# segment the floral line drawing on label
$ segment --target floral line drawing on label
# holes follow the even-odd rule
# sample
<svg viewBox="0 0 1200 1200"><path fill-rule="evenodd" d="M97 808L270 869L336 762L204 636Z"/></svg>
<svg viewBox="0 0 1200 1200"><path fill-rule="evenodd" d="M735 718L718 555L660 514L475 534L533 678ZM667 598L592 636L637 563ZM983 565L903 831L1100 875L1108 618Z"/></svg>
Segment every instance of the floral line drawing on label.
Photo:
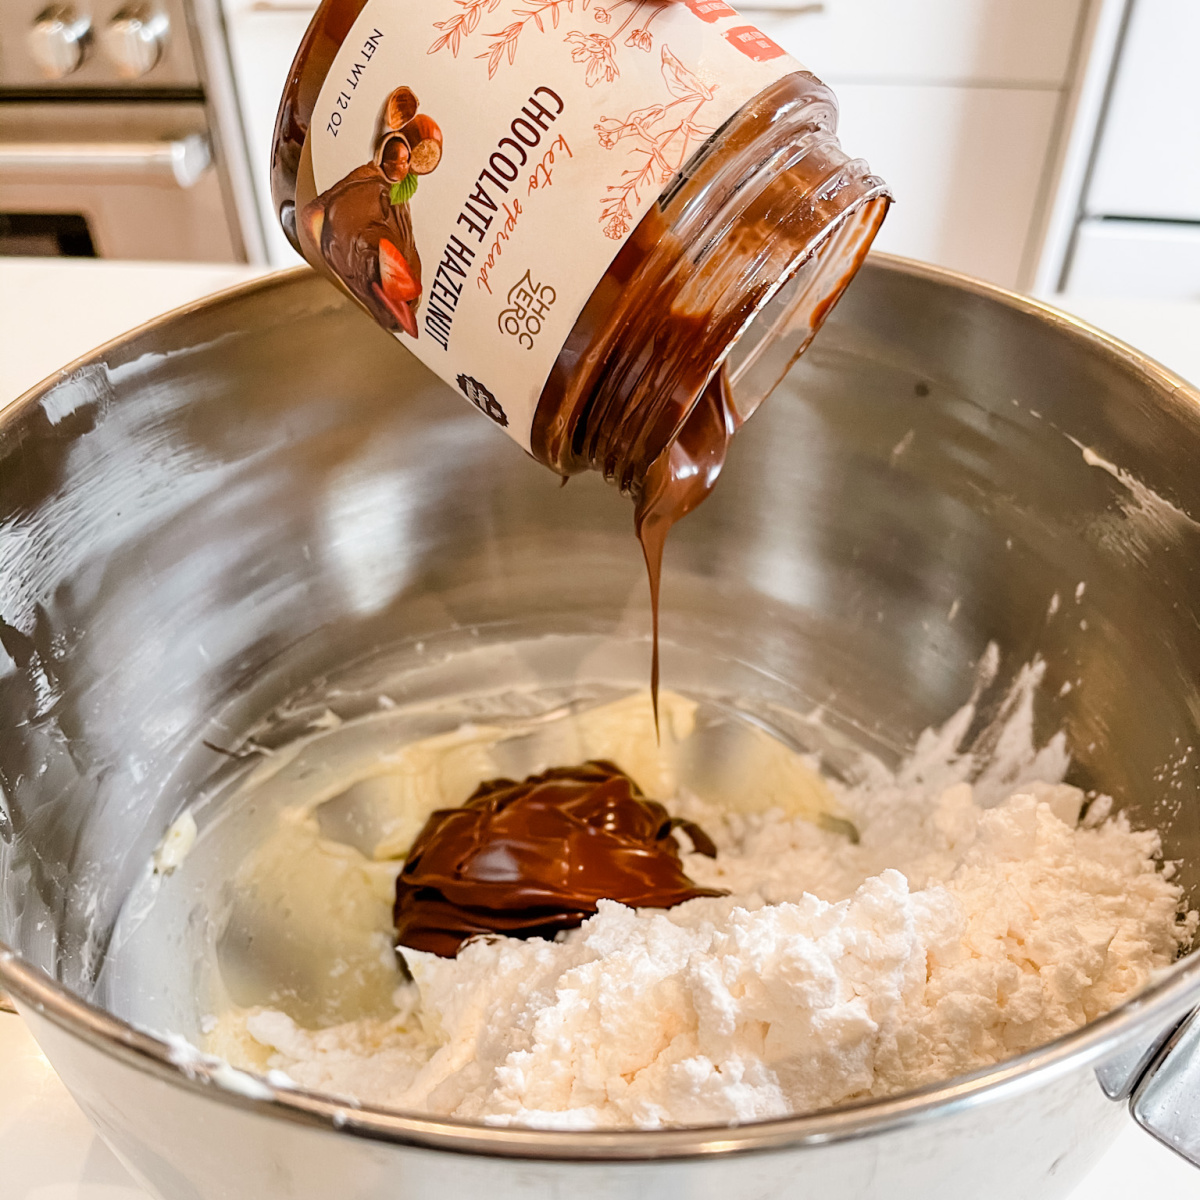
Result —
<svg viewBox="0 0 1200 1200"><path fill-rule="evenodd" d="M620 74L615 58L617 40L649 2L651 10L640 27L634 27L623 42L624 46L650 53L653 48L653 37L649 29L650 25L666 6L649 0L616 0L610 6L594 8L593 17L599 24L607 25L613 20L613 12L627 4L632 6L622 22L611 34L574 32L565 39L573 45L572 61L587 63L587 86L596 86L602 72L606 82L613 82Z"/></svg>
<svg viewBox="0 0 1200 1200"><path fill-rule="evenodd" d="M651 9L641 24L633 26L622 45L648 53L654 49L650 26L657 16L671 5L660 0L615 0L609 6L591 8L593 19L601 26L611 24L618 9L630 8L613 33L572 31L563 40L572 47L571 60L585 66L587 86L592 87L602 81L612 83L621 75L616 60L618 40L646 8ZM511 9L513 20L501 30L484 34L493 40L485 52L474 57L487 61L489 78L493 77L505 58L513 66L521 36L531 23L541 32L546 32L548 18L550 28L557 29L563 12L574 13L575 0L528 0L532 7ZM482 14L495 12L501 0L456 0L462 11L443 21L434 22L434 28L441 31L426 53L433 54L448 48L455 58L462 44L478 27ZM580 13L588 11L591 0L579 0Z"/></svg>
<svg viewBox="0 0 1200 1200"><path fill-rule="evenodd" d="M569 12L574 12L574 0L533 0L535 7L530 9L513 9L513 16L517 18L502 30L485 35L497 39L489 47L487 52L475 57L488 60L488 78L494 76L502 61L506 55L510 66L514 64L519 40L527 25L532 21L540 32L545 32L544 17L549 16L552 28L558 28L562 8ZM581 12L588 9L590 0L580 0Z"/></svg>
<svg viewBox="0 0 1200 1200"><path fill-rule="evenodd" d="M434 22L434 27L443 31L429 48L426 54L432 54L449 47L453 57L457 57L462 40L475 30L483 12L492 12L498 7L500 0L456 0L463 11L443 21Z"/></svg>
<svg viewBox="0 0 1200 1200"><path fill-rule="evenodd" d="M667 90L673 99L664 105L653 105L630 112L624 119L604 117L594 127L602 148L610 150L627 137L633 139L630 155L645 155L642 165L622 171L622 182L607 187L600 218L606 237L618 241L628 233L633 219L630 198L640 207L643 189L653 188L656 192L679 172L697 143L710 135L714 129L698 123L696 119L704 105L713 99L717 85L706 85L681 63L665 43L661 51L661 71Z"/></svg>

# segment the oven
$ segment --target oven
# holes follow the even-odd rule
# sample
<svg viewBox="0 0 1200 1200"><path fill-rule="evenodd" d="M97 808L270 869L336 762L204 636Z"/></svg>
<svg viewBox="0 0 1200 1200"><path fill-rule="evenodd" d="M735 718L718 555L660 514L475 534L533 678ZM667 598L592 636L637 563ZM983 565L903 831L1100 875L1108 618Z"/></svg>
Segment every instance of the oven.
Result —
<svg viewBox="0 0 1200 1200"><path fill-rule="evenodd" d="M216 0L82 0L47 4L45 0L0 0L0 255L52 255L192 261L265 261L261 227Z"/></svg>

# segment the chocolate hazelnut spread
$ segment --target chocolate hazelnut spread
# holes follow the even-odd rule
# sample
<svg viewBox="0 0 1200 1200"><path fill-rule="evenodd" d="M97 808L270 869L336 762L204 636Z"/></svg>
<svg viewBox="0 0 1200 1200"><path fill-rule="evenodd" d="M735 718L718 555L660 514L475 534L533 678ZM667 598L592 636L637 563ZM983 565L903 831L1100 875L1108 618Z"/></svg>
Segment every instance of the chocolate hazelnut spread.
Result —
<svg viewBox="0 0 1200 1200"><path fill-rule="evenodd" d="M684 874L672 829L681 826L698 852L715 857L713 841L694 823L671 817L662 805L645 797L632 779L611 762L596 759L576 767L558 768L518 781L498 779L482 783L461 808L435 811L414 843L397 882L394 918L398 944L452 958L464 940L483 934L552 938L557 932L577 926L596 912L599 899L612 899L633 907L669 908L691 899L725 893L696 885Z"/></svg>
<svg viewBox="0 0 1200 1200"><path fill-rule="evenodd" d="M281 223L297 249L541 462L563 477L595 469L630 497L651 580L656 685L659 575L666 532L712 490L731 437L802 353L864 259L891 200L885 184L836 141L837 107L831 90L720 0L641 0L610 30L608 9L554 4L553 32L517 0L432 0L420 10L404 0L323 0L301 44L278 111L271 186Z"/></svg>
<svg viewBox="0 0 1200 1200"><path fill-rule="evenodd" d="M646 468L641 480L635 511L635 530L643 551L650 588L652 631L651 699L657 728L660 673L659 642L659 602L662 563L666 537L672 527L704 500L712 490L723 467L728 445L740 422L729 397L727 375L722 369L709 382L679 432Z"/></svg>

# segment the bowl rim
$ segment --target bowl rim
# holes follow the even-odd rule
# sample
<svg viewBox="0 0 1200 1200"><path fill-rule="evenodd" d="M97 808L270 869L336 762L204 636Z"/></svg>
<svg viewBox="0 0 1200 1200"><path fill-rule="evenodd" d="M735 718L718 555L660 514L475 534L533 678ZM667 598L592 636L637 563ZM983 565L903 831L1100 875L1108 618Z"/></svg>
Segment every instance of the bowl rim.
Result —
<svg viewBox="0 0 1200 1200"><path fill-rule="evenodd" d="M321 1093L283 1086L202 1055L139 1029L78 996L0 943L0 982L24 1013L47 1021L74 1038L140 1072L221 1102L278 1119L371 1140L448 1152L530 1160L633 1162L691 1159L809 1147L862 1138L939 1119L960 1110L1012 1096L1108 1058L1153 1033L1165 1032L1200 1001L1200 952L1181 958L1136 996L1096 1020L1049 1043L988 1068L890 1097L863 1101L833 1109L745 1124L646 1130L569 1131L495 1126L350 1104ZM1083 342L1153 384L1167 403L1182 403L1200 413L1200 391L1144 353L1051 305L946 268L873 251L865 268L914 276L1002 305ZM0 409L0 436L50 391L83 368L105 364L110 355L173 327L184 318L272 290L289 288L317 277L312 268L302 265L241 282L153 318L81 356Z"/></svg>

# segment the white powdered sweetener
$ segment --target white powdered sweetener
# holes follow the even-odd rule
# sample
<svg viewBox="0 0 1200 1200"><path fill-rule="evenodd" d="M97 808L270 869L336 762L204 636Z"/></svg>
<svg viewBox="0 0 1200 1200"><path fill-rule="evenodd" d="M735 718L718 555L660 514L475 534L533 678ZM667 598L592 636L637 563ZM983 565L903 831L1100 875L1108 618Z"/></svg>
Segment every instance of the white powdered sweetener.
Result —
<svg viewBox="0 0 1200 1200"><path fill-rule="evenodd" d="M669 807L701 823L719 847L715 861L684 848L685 869L696 882L730 889L728 898L698 899L669 910L636 910L604 901L597 916L555 942L503 938L468 943L454 960L405 950L414 980L396 993L394 1015L309 1031L278 1010L246 1009L223 1017L299 1085L375 1105L484 1121L550 1128L656 1127L758 1120L892 1094L990 1065L1075 1029L1138 991L1192 939L1198 916L1179 914L1181 895L1154 831L1137 831L1101 797L1080 820L1085 794L1058 781L1067 762L1060 741L1004 772L977 773L954 749L972 715L966 709L894 776L881 771L855 789L833 788L860 841L781 811L735 812L679 794ZM1028 704L1019 704L1007 736L1028 739Z"/></svg>

